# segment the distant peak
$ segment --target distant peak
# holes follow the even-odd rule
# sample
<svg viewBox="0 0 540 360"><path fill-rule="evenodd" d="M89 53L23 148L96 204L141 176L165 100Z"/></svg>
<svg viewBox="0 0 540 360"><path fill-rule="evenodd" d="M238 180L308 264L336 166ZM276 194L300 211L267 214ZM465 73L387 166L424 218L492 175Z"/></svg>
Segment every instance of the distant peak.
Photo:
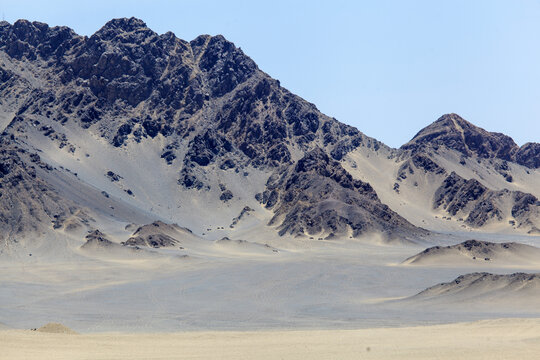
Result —
<svg viewBox="0 0 540 360"><path fill-rule="evenodd" d="M447 123L453 123L455 122L460 123L464 123L471 124L456 113L448 113L450 114L445 114L438 118L434 123L434 124Z"/></svg>
<svg viewBox="0 0 540 360"><path fill-rule="evenodd" d="M134 31L143 28L147 28L146 24L143 20L133 17L129 18L119 18L113 19L108 22L104 25L102 29L118 29L123 31L128 32Z"/></svg>
<svg viewBox="0 0 540 360"><path fill-rule="evenodd" d="M132 17L130 18L123 18L113 19L109 21L99 30L93 35L105 40L109 40L114 38L120 34L127 33L131 33L140 30L146 30L151 31L147 26L145 22L137 18Z"/></svg>
<svg viewBox="0 0 540 360"><path fill-rule="evenodd" d="M147 27L145 22L140 19L132 17L130 18L125 18L113 19L105 24L102 28L97 31L92 37L98 37L103 40L112 40L121 35L127 34L134 35L131 39L132 42L137 43L143 42L145 37L154 35L155 33Z"/></svg>
<svg viewBox="0 0 540 360"><path fill-rule="evenodd" d="M511 160L518 148L514 141L509 137L501 133L491 132L485 130L467 121L455 113L450 113L442 116L434 122L423 129L414 136L412 140L402 146L402 149L417 151L432 146L437 147L443 145L448 148L456 150L466 155L474 155L485 158L499 158L505 160Z"/></svg>

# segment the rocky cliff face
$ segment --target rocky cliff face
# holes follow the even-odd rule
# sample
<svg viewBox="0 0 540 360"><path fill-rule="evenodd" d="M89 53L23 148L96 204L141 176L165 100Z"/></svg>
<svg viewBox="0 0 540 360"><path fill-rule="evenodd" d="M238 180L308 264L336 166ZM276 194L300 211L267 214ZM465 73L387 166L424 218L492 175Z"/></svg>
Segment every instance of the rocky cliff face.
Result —
<svg viewBox="0 0 540 360"><path fill-rule="evenodd" d="M1 75L4 80L0 89L2 97L9 99L3 106L12 110L14 115L6 124L6 133L17 139L29 139L36 130L60 148L80 157L77 141L71 139L65 127L98 136L120 151L128 145L158 138L163 145L159 160L176 170L178 191L192 191L195 198L199 191L210 191L216 185L210 180L218 173L246 173L248 168L260 169L272 176L262 193L269 194L276 202L260 200L276 214L270 223L279 224L279 234L333 235L354 236L371 231L398 232L403 225L411 235L416 228L382 204L371 186L353 179L335 160L340 160L350 151L360 146L376 150L385 145L364 135L357 130L319 112L316 107L281 87L279 82L258 69L257 65L238 48L221 36L202 35L189 42L179 39L170 32L159 36L138 19L114 19L90 37L83 37L64 27L49 27L45 24L21 20L12 25L4 22L0 26ZM236 200L227 183L220 183L220 200L225 203ZM309 206L300 206L299 198L310 197ZM21 94L15 99L9 98L15 91ZM339 209L332 209L332 204L340 204ZM310 170L302 168L308 161ZM279 188L287 182L287 189Z"/></svg>
<svg viewBox="0 0 540 360"><path fill-rule="evenodd" d="M414 182L415 186L420 181L438 185L432 193L432 205L435 210L443 210L449 216L444 216L444 220L454 220L478 229L490 224L507 223L509 227L531 233L538 233L540 208L538 197L521 189L529 189L538 194L536 167L540 158L537 152L537 143L529 143L519 148L512 139L504 134L489 132L472 124L455 114L447 114L422 130L410 141L401 147L398 157L401 163L396 175L394 189L398 195L404 184L409 186ZM523 170L531 179L520 178L518 186L513 186L515 170L520 167L514 164L525 166Z"/></svg>
<svg viewBox="0 0 540 360"><path fill-rule="evenodd" d="M498 191L489 190L478 181L474 179L465 180L453 171L444 181L440 188L437 189L434 196L434 208L444 207L452 217L459 214L466 217L463 221L475 227L480 227L492 220L501 221L507 218L513 218L517 227L534 225L538 216L540 208L540 203L536 197L530 194L517 191L502 190ZM504 206L509 203L511 206Z"/></svg>
<svg viewBox="0 0 540 360"><path fill-rule="evenodd" d="M428 232L413 225L382 202L373 185L361 180L362 174L353 175L343 166L349 154L360 149L373 155L388 153L387 161L405 160L398 171L396 183L404 182L417 171L445 179L452 172L431 155L440 148L452 149L467 157L515 162L533 169L538 168L538 143L527 144L520 148L508 137L480 129L453 114L446 115L422 131L400 150L391 149L357 130L319 112L316 106L291 93L266 74L241 50L221 36L202 35L189 42L178 38L172 33L156 34L139 19L113 19L90 37L80 36L67 27L50 27L43 23L20 20L13 24L0 22L0 124L3 144L30 153L43 152L42 156L59 165L68 163L85 171L98 167L112 180L117 174L122 192L116 194L120 201L137 207L147 215L167 201L167 219L184 224L173 209L208 204L205 210L229 216L225 225L230 224L242 209L249 208L260 215L250 217L275 227L280 235L307 236L315 238L350 237L376 232L391 238L424 236ZM25 196L42 202L43 213L27 210L27 223L45 223L55 216L70 216L80 204L55 198L57 193L44 180L34 179L31 186L49 186L49 190ZM130 186L136 186L143 174L130 174L129 166L119 175L115 164L106 162L118 154L127 154L121 161L133 162L130 167L140 167L134 153L147 157L146 164L152 163L153 178L133 192ZM465 178L437 193L435 204L452 212L464 199L456 199L468 192ZM515 212L533 227L536 220L528 215L537 205L534 195L511 193L514 204L524 204ZM89 172L77 185L98 188L111 203L117 200L106 192L104 183ZM500 219L494 202L493 209L479 207L479 218ZM174 183L174 189L166 188L171 196L160 196L155 181ZM106 156L93 161L86 144L96 144ZM13 217L3 216L3 226L13 226ZM17 151L10 152L7 161L16 161ZM25 203L23 199L14 198L15 208ZM489 221L471 220L477 227ZM252 179L239 187L240 178ZM499 169L511 178L511 169ZM3 198L19 196L3 192ZM163 210L156 218L166 219ZM186 213L194 219L196 211ZM33 176L28 169L29 184Z"/></svg>
<svg viewBox="0 0 540 360"><path fill-rule="evenodd" d="M353 178L338 162L334 160L319 147L309 152L293 166L269 179L266 192L257 195L262 203L275 214L269 224L278 226L280 234L305 235L330 238L348 236L354 237L371 232L381 233L389 238L398 237L404 238L429 234L428 232L414 227L387 206L381 203L376 193L369 184Z"/></svg>
<svg viewBox="0 0 540 360"><path fill-rule="evenodd" d="M213 161L218 147L221 154L233 152L244 161L256 166L286 163L291 160L291 147L305 150L313 147L315 141L323 143L337 159L347 151L363 143L380 146L375 140L367 138L357 130L321 114L316 107L280 87L279 83L259 70L254 62L239 49L221 36L201 36L190 42L180 40L171 33L159 35L150 30L140 19L114 19L89 38L79 36L67 28L50 28L44 24L21 20L12 25L5 23L0 27L0 48L9 56L9 60L42 65L33 75L41 80L17 112L19 116L45 115L58 122L75 121L109 139L114 146L120 147L127 141L139 141L146 136L152 138L160 134L175 140L189 139L190 154L186 161L205 166ZM164 150L164 158L172 159L177 151L172 140L170 146ZM4 77L20 77L11 70L3 69Z"/></svg>
<svg viewBox="0 0 540 360"><path fill-rule="evenodd" d="M64 221L71 217L76 217L81 223L88 223L89 219L76 204L59 196L38 174L38 170L49 172L53 170L50 166L42 162L38 154L27 151L14 145L12 139L8 137L0 137L0 239L1 243L13 242L17 243L23 241L26 237L31 235L35 236L40 234L44 231L63 228Z"/></svg>
<svg viewBox="0 0 540 360"><path fill-rule="evenodd" d="M424 151L431 149L437 149L442 146L456 150L467 156L486 158L495 158L514 162L532 168L538 168L540 160L540 144L536 143L527 143L520 148L510 137L500 133L489 132L470 123L456 114L446 114L430 125L423 129L417 134L413 138L410 142L402 146L402 150L409 150L413 152Z"/></svg>

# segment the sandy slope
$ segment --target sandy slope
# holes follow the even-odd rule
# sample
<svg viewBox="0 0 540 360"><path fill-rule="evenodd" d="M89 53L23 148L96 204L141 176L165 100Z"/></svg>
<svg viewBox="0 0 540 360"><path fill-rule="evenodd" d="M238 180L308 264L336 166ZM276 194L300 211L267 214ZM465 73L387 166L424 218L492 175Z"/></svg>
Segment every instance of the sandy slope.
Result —
<svg viewBox="0 0 540 360"><path fill-rule="evenodd" d="M446 325L403 328L388 328L353 330L319 331L270 331L248 332L192 332L180 333L128 334L118 333L81 335L56 334L17 330L0 331L1 359L96 359L288 359L518 359L538 359L540 352L540 319L504 319Z"/></svg>
<svg viewBox="0 0 540 360"><path fill-rule="evenodd" d="M454 245L444 247L438 246L428 248L422 252L406 259L403 264L407 265L440 266L452 266L456 267L477 266L486 266L487 263L496 264L500 266L523 266L536 267L540 266L540 248L524 244L514 242L510 243L494 243L485 241L467 240L467 241Z"/></svg>

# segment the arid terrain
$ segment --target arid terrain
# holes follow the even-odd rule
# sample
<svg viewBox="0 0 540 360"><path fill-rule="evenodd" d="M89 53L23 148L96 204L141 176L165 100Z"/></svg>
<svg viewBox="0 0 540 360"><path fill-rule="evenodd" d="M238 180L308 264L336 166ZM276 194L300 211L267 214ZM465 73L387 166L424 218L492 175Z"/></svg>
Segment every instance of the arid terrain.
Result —
<svg viewBox="0 0 540 360"><path fill-rule="evenodd" d="M330 358L431 358L443 347L447 358L537 358L539 352L540 274L540 143L516 144L510 137L480 128L456 114L441 115L400 148L392 148L319 111L316 106L291 93L263 71L244 52L222 36L201 35L188 43L169 32L158 35L137 18L113 19L90 37L80 36L71 29L22 20L0 24L0 358L89 358L155 358L171 358L181 350L186 358L215 357L218 350L223 358ZM44 329L71 329L78 335L34 330L48 323L61 323Z"/></svg>

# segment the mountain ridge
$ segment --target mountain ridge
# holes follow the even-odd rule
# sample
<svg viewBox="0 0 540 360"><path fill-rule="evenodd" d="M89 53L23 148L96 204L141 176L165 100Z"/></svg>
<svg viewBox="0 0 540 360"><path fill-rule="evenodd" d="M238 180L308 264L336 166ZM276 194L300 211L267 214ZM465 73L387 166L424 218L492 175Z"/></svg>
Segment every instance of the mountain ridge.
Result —
<svg viewBox="0 0 540 360"><path fill-rule="evenodd" d="M540 166L540 144L529 142L520 147L516 144L512 138L504 134L495 132L490 132L472 124L453 112L442 116L434 122L421 130L408 142L401 146L401 149L410 150L414 152L427 146L439 146L443 145L456 150L467 156L475 155L484 158L498 158L503 160L512 161L530 168L536 168Z"/></svg>
<svg viewBox="0 0 540 360"><path fill-rule="evenodd" d="M222 36L201 35L189 42L179 39L171 31L158 36L141 19L112 19L92 36L79 36L72 29L23 20L0 24L0 80L0 117L5 125L2 137L25 151L39 153L45 165L69 175L79 186L99 189L110 202L114 198L157 220L167 220L196 230L201 235L206 229L231 224L244 208L251 208L254 214L230 231L249 231L256 221L282 235L317 238L354 237L380 232L389 239L400 238L416 241L430 234L421 222L412 223L399 205L384 203L390 196L398 199L420 180L435 176L440 186L452 170L437 157L443 147L461 154L465 159L496 160L494 164L482 163L488 180L504 174L508 184L526 195L493 202L497 214L491 222L507 222L508 209L525 197L529 200L517 228L524 231L538 227L537 197L525 191L537 191L520 180L536 176L519 170L518 178L509 162L522 165L533 171L538 168L538 151L536 142L518 149L511 138L480 129L453 114L446 115L424 129L400 149L393 149L349 126L321 113L316 106L283 88L280 83L259 69L255 62ZM360 156L371 168L375 157L390 170L385 176L396 179L391 189L363 178L371 176L370 171L355 170L351 156ZM132 222L129 218L100 209L101 215ZM440 211L431 200L428 211ZM210 227L206 218L221 219ZM468 224L479 228L489 221ZM89 204L79 203L81 212ZM223 231L214 236L230 236Z"/></svg>

